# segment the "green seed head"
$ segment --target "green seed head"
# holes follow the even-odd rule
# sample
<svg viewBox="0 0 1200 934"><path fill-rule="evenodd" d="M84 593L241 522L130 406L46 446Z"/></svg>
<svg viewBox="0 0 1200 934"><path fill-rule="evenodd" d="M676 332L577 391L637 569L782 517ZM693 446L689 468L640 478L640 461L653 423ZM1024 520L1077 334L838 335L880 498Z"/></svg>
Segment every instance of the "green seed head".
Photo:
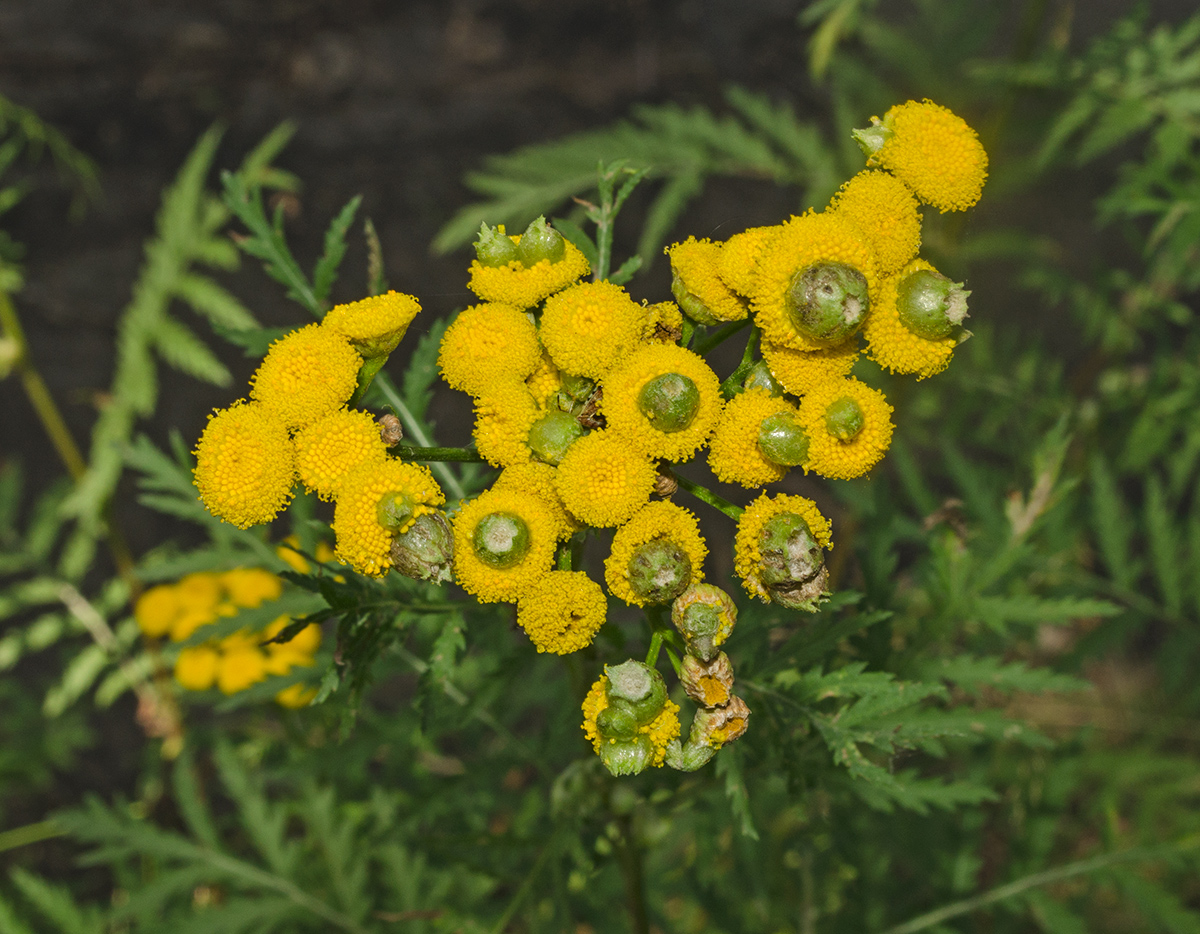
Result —
<svg viewBox="0 0 1200 934"><path fill-rule="evenodd" d="M760 538L761 563L759 567L759 578L768 591L772 601L788 608L812 611L825 591L827 577L822 550L804 519L796 514L785 513L773 517L764 525Z"/></svg>
<svg viewBox="0 0 1200 934"><path fill-rule="evenodd" d="M483 517L475 527L472 541L475 552L479 559L491 567L498 569L506 569L517 565L528 553L530 546L530 534L527 524L518 516L504 512L496 512Z"/></svg>
<svg viewBox="0 0 1200 934"><path fill-rule="evenodd" d="M836 400L826 409L825 420L827 431L841 441L850 441L860 433L864 426L864 414L858 403L852 398L847 396Z"/></svg>
<svg viewBox="0 0 1200 934"><path fill-rule="evenodd" d="M745 378L743 385L743 390L750 390L756 388L767 389L771 396L778 397L783 394L783 387L775 378L765 361L760 360L750 369Z"/></svg>
<svg viewBox="0 0 1200 934"><path fill-rule="evenodd" d="M669 373L654 378L645 385L639 395L638 402L641 413L659 430L668 433L684 430L692 423L700 406L700 394L693 380L681 374Z"/></svg>
<svg viewBox="0 0 1200 934"><path fill-rule="evenodd" d="M767 417L760 425L758 440L759 449L766 459L781 466L790 467L801 465L807 460L809 447L809 438L803 427L798 424L791 413L783 412Z"/></svg>
<svg viewBox="0 0 1200 934"><path fill-rule="evenodd" d="M497 228L489 226L483 223L474 246L478 260L484 267L500 267L518 259L518 247L510 238Z"/></svg>
<svg viewBox="0 0 1200 934"><path fill-rule="evenodd" d="M639 547L630 558L628 566L628 577L631 588L637 595L650 604L664 604L672 601L684 591L691 581L692 569L690 560L678 545L667 539L655 539Z"/></svg>
<svg viewBox="0 0 1200 934"><path fill-rule="evenodd" d="M638 774L647 768L653 759L655 749L646 735L640 735L628 742L602 743L600 751L600 759L607 770L615 777Z"/></svg>
<svg viewBox="0 0 1200 934"><path fill-rule="evenodd" d="M799 271L793 278L784 301L791 321L798 332L816 341L832 344L842 341L857 331L865 319L870 306L867 281L861 272L847 264L830 262L813 264Z"/></svg>
<svg viewBox="0 0 1200 934"><path fill-rule="evenodd" d="M420 515L408 531L396 536L391 547L392 564L400 574L411 578L445 584L452 579L453 537L449 524L442 513L439 511Z"/></svg>
<svg viewBox="0 0 1200 934"><path fill-rule="evenodd" d="M674 298L684 313L695 322L706 325L715 325L721 323L700 299L688 290L682 279L675 273L672 278L671 290Z"/></svg>
<svg viewBox="0 0 1200 934"><path fill-rule="evenodd" d="M737 614L736 606L730 596L715 585L700 583L692 585L673 602L672 609L672 622L684 639L689 653L705 661L710 661L717 656L718 647L727 639L736 624Z"/></svg>
<svg viewBox="0 0 1200 934"><path fill-rule="evenodd" d="M529 447L539 460L552 465L558 465L568 449L585 431L576 419L566 412L550 410L531 426L528 441Z"/></svg>
<svg viewBox="0 0 1200 934"><path fill-rule="evenodd" d="M647 724L661 713L667 698L665 683L661 675L654 669L632 658L619 665L606 667L606 674L609 680L607 694L610 704L627 703L639 725Z"/></svg>
<svg viewBox="0 0 1200 934"><path fill-rule="evenodd" d="M597 730L604 740L630 741L637 736L639 724L630 704L619 700L610 700L610 704L598 714L596 721Z"/></svg>
<svg viewBox="0 0 1200 934"><path fill-rule="evenodd" d="M947 337L967 318L967 298L971 293L962 288L962 283L953 283L948 278L930 270L917 270L905 277L897 286L897 308L901 322L911 332L926 339L935 340Z"/></svg>
<svg viewBox="0 0 1200 934"><path fill-rule="evenodd" d="M523 232L517 245L517 256L525 267L531 267L545 258L553 264L561 261L565 255L565 241L562 235L550 227L543 216L539 216Z"/></svg>
<svg viewBox="0 0 1200 934"><path fill-rule="evenodd" d="M390 492L384 494L377 502L376 510L377 520L382 527L393 533L399 532L400 528L410 521L413 515L415 504L407 495L401 492Z"/></svg>

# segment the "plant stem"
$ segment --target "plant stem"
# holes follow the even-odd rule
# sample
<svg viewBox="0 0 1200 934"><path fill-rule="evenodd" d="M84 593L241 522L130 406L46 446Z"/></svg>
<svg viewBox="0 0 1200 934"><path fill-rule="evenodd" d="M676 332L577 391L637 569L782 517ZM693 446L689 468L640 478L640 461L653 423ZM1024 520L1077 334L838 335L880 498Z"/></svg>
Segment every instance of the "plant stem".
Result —
<svg viewBox="0 0 1200 934"><path fill-rule="evenodd" d="M652 636L651 641L645 660L645 664L649 667L653 668L656 664L663 642L663 634L661 630L655 629Z"/></svg>
<svg viewBox="0 0 1200 934"><path fill-rule="evenodd" d="M736 369L727 379L723 381L720 388L723 396L726 400L731 399L738 389L740 384L754 365L754 353L760 332L758 328L754 326L748 338L741 361Z"/></svg>
<svg viewBox="0 0 1200 934"><path fill-rule="evenodd" d="M464 462L483 463L483 459L476 451L465 448L449 447L422 447L413 445L399 444L394 449L404 460L424 462Z"/></svg>
<svg viewBox="0 0 1200 934"><path fill-rule="evenodd" d="M422 426L405 404L388 375L380 371L375 382L400 419L407 434L415 440L420 447L432 447L431 440L424 431ZM449 491L453 499L464 499L466 494L460 482L453 472L441 462L434 462L432 469Z"/></svg>
<svg viewBox="0 0 1200 934"><path fill-rule="evenodd" d="M0 853L66 834L65 830L49 820L17 827L7 831L0 832Z"/></svg>
<svg viewBox="0 0 1200 934"><path fill-rule="evenodd" d="M525 879L492 929L492 934L503 934L518 909L528 896L532 888L533 883L556 846L557 838L557 833L546 844L542 849Z"/></svg>
<svg viewBox="0 0 1200 934"><path fill-rule="evenodd" d="M649 934L650 930L644 887L644 877L641 852L633 828L633 816L626 814L617 819L621 829L621 864L625 881L629 913L634 934Z"/></svg>
<svg viewBox="0 0 1200 934"><path fill-rule="evenodd" d="M352 408L357 405L366 393L376 375L389 358L386 354L365 360L359 371L357 386L347 405Z"/></svg>
<svg viewBox="0 0 1200 934"><path fill-rule="evenodd" d="M750 324L750 319L746 318L725 325L697 342L696 346L690 349L702 356L710 350L724 342L728 338Z"/></svg>
<svg viewBox="0 0 1200 934"><path fill-rule="evenodd" d="M743 509L712 492L705 487L671 472L681 488L701 500L712 506L736 521L740 519Z"/></svg>

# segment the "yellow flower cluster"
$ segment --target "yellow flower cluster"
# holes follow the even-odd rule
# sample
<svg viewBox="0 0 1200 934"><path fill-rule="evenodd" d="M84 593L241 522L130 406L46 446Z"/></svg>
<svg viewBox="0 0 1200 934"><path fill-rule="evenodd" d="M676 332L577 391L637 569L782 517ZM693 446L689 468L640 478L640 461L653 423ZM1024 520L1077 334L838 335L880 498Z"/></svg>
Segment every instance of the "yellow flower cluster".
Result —
<svg viewBox="0 0 1200 934"><path fill-rule="evenodd" d="M415 297L391 292L332 308L321 322L296 329L273 343L251 380L250 399L213 413L197 445L194 477L202 501L211 513L242 528L270 522L289 501L297 480L322 499L336 501L334 528L337 538L337 558L365 575L380 576L389 568L392 539L445 500L428 470L390 457L379 426L370 413L348 407L361 379L368 380L397 345L421 308ZM534 356L529 372L536 361L537 341L529 334ZM521 312L509 310L523 322Z"/></svg>
<svg viewBox="0 0 1200 934"><path fill-rule="evenodd" d="M135 604L134 616L143 634L152 639L168 638L172 643L189 643L179 647L174 666L175 679L185 690L204 691L215 688L227 695L240 692L273 676L287 675L294 667L311 667L321 640L320 628L313 624L305 627L287 643L269 642L292 621L283 615L258 633L241 630L223 636L198 642L192 637L202 627L236 615L242 608L254 608L281 596L283 583L277 575L260 568L236 568L222 573L200 572L187 575L174 584L159 585L145 591ZM276 702L289 707L305 707L315 696L316 690L298 682L276 693Z"/></svg>

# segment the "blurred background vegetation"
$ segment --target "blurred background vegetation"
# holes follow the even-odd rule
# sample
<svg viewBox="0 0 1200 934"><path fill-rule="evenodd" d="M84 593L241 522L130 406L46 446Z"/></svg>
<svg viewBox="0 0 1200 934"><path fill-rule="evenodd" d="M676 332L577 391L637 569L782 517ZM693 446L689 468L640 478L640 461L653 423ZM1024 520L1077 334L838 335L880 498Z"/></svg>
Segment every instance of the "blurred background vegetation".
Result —
<svg viewBox="0 0 1200 934"><path fill-rule="evenodd" d="M1200 274L1200 21L1188 3L1071 3L1064 0L821 0L811 3L373 3L81 4L0 4L1 287L21 316L29 351L86 459L74 487L27 400L20 365L0 386L0 669L0 931L916 931L1199 932L1200 502L1200 342L1194 326ZM314 268L331 218L361 193L391 286L420 295L425 309L405 347L418 348L413 380L391 365L405 401L450 444L470 437L465 400L422 383L439 317L467 303L464 244L480 219L520 224L542 211L564 215L593 188L595 159L625 158L651 169L617 226L617 255L643 255L634 297L665 297L664 239L727 235L824 201L863 162L847 132L908 97L935 99L979 128L993 171L980 206L966 216L926 217L925 253L972 289L972 338L943 377L914 385L867 372L898 409L895 447L869 480L819 486L791 477L782 488L814 496L834 519L836 600L813 620L748 607L731 646L754 716L749 734L705 772L607 781L579 735L578 699L600 662L535 658L501 613L475 609L398 618L352 721L343 694L308 712L188 707L185 754L168 762L138 724L128 587L213 563L273 559L261 541L196 521L170 432L188 443L255 365L228 333L310 320L254 259L241 263L226 230L247 234L247 217L219 198L218 167L281 206L298 266ZM363 295L371 254L356 221L332 299ZM728 527L709 529L715 580L729 568ZM638 649L618 623L603 650ZM414 595L394 582L384 596L400 604Z"/></svg>

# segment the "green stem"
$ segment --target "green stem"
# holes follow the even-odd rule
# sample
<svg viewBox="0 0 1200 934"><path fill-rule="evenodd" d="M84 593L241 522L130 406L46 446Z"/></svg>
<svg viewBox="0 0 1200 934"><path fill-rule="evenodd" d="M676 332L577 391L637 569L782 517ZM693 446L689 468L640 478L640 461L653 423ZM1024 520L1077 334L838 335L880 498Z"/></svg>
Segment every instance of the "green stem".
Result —
<svg viewBox="0 0 1200 934"><path fill-rule="evenodd" d="M649 667L653 668L657 662L663 642L663 634L661 630L655 629L653 633L650 645L645 660L645 664Z"/></svg>
<svg viewBox="0 0 1200 934"><path fill-rule="evenodd" d="M557 839L557 833L547 843L539 854L533 866L501 916L492 928L492 934L503 934L516 912L529 895L533 884L548 859L556 847Z"/></svg>
<svg viewBox="0 0 1200 934"><path fill-rule="evenodd" d="M728 338L750 324L750 319L746 318L725 325L697 342L696 346L690 349L702 356L715 347L721 344Z"/></svg>
<svg viewBox="0 0 1200 934"><path fill-rule="evenodd" d="M698 331L697 327L689 318L684 317L681 329L680 347L688 348L692 339Z"/></svg>
<svg viewBox="0 0 1200 934"><path fill-rule="evenodd" d="M405 461L434 462L462 462L483 463L483 458L475 451L467 448L449 447L422 447L413 445L399 444L392 449Z"/></svg>
<svg viewBox="0 0 1200 934"><path fill-rule="evenodd" d="M418 420L407 407L397 391L388 374L380 372L376 384L400 419L407 434L421 447L432 447L431 441ZM432 469L451 494L451 498L460 500L466 497L464 489L456 476L444 463L434 462Z"/></svg>
<svg viewBox="0 0 1200 934"><path fill-rule="evenodd" d="M6 831L0 832L0 852L18 848L58 836L64 835L66 831L50 820L40 822L19 827Z"/></svg>
<svg viewBox="0 0 1200 934"><path fill-rule="evenodd" d="M948 904L888 930L883 934L910 934L933 927L955 917L971 913L994 903L1014 897L1029 890L1084 875L1117 863L1143 861L1162 858L1200 847L1200 833L1172 843L1156 847L1141 847L1102 855L1070 863L1042 872L1029 875L970 898Z"/></svg>
<svg viewBox="0 0 1200 934"><path fill-rule="evenodd" d="M736 521L741 518L743 509L733 504L703 486L671 472L680 487L697 498L707 503Z"/></svg>
<svg viewBox="0 0 1200 934"><path fill-rule="evenodd" d="M722 383L720 388L723 396L726 400L730 399L738 390L747 373L754 367L754 353L760 332L758 328L754 326L748 338L741 361L733 373Z"/></svg>
<svg viewBox="0 0 1200 934"><path fill-rule="evenodd" d="M352 408L360 403L370 386L374 378L381 368L387 361L388 355L383 355L366 359L360 369L358 376L358 382L355 390L347 405Z"/></svg>
<svg viewBox="0 0 1200 934"><path fill-rule="evenodd" d="M621 863L626 885L627 898L632 927L634 934L649 934L650 928L645 896L644 877L641 852L634 833L632 816L625 814L619 820L621 831Z"/></svg>

